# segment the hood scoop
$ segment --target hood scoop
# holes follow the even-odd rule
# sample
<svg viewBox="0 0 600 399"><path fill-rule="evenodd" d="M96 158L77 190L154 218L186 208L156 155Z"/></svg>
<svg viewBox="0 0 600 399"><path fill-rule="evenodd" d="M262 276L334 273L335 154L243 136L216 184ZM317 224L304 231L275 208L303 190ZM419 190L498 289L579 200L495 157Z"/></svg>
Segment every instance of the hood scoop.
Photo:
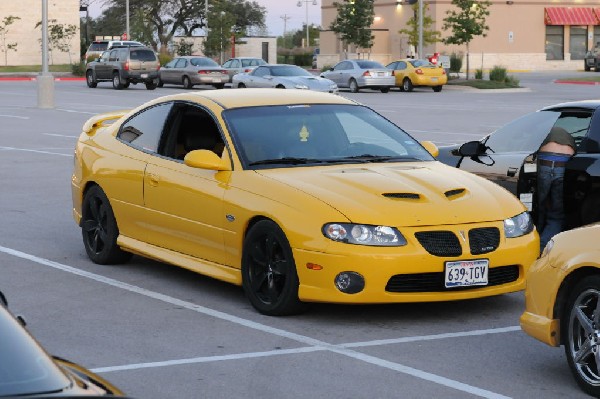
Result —
<svg viewBox="0 0 600 399"><path fill-rule="evenodd" d="M454 199L459 196L464 195L462 194L466 193L466 189L462 188L457 188L459 189L455 189L449 190L444 193L447 198L450 199Z"/></svg>
<svg viewBox="0 0 600 399"><path fill-rule="evenodd" d="M412 199L416 200L420 199L420 195L416 193L383 193L382 195L385 197L389 198L398 199Z"/></svg>

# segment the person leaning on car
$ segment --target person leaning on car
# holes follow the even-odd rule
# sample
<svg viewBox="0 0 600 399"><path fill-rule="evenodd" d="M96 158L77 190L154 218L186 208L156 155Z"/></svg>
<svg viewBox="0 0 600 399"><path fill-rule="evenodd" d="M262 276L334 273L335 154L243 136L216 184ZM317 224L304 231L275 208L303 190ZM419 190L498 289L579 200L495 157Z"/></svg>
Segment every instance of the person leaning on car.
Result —
<svg viewBox="0 0 600 399"><path fill-rule="evenodd" d="M564 129L560 127L553 127L540 146L536 155L537 162L538 228L540 235L540 250L544 249L548 241L556 234L562 231L564 227L565 216L563 200L563 182L566 164L576 151L576 145L572 136Z"/></svg>

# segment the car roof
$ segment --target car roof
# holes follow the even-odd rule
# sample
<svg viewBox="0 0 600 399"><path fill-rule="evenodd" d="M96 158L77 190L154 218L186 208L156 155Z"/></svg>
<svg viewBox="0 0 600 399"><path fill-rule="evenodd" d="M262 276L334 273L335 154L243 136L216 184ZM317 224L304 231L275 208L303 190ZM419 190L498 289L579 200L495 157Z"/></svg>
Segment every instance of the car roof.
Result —
<svg viewBox="0 0 600 399"><path fill-rule="evenodd" d="M216 90L186 93L182 93L158 98L148 103L144 104L144 107L150 104L158 103L166 101L184 101L197 102L203 99L211 101L225 109L240 108L255 106L261 106L327 104L335 104L358 105L356 102L337 95L307 90L292 90L270 89L255 88L246 90L237 89L225 90Z"/></svg>
<svg viewBox="0 0 600 399"><path fill-rule="evenodd" d="M591 100L587 100L567 102L556 104L542 108L541 111L550 110L564 108L580 108L595 109L600 107L600 99L595 99Z"/></svg>

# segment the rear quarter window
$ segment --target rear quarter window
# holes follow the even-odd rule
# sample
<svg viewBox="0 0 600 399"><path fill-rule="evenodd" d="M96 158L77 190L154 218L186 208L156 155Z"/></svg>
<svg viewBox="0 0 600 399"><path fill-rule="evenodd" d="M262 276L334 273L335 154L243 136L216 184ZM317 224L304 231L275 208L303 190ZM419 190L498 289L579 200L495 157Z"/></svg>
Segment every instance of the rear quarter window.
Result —
<svg viewBox="0 0 600 399"><path fill-rule="evenodd" d="M133 60L142 61L156 61L156 56L154 52L150 50L132 50L130 54L130 58Z"/></svg>

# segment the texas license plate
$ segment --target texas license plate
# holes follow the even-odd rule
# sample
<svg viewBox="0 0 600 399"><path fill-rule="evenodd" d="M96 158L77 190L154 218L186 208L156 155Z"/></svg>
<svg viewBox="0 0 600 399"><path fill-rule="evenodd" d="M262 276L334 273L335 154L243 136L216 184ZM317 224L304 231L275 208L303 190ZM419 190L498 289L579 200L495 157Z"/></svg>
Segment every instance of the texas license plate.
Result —
<svg viewBox="0 0 600 399"><path fill-rule="evenodd" d="M148 74L141 74L141 78L146 79L144 78L148 78Z"/></svg>
<svg viewBox="0 0 600 399"><path fill-rule="evenodd" d="M469 260L446 262L445 266L445 287L448 288L484 285L488 285L488 279L489 259L478 259L476 260Z"/></svg>
<svg viewBox="0 0 600 399"><path fill-rule="evenodd" d="M436 77L434 77L432 78L431 79L432 82L437 82L438 80L438 78Z"/></svg>
<svg viewBox="0 0 600 399"><path fill-rule="evenodd" d="M221 81L221 78L213 78L212 81L214 83L221 83L222 79Z"/></svg>

